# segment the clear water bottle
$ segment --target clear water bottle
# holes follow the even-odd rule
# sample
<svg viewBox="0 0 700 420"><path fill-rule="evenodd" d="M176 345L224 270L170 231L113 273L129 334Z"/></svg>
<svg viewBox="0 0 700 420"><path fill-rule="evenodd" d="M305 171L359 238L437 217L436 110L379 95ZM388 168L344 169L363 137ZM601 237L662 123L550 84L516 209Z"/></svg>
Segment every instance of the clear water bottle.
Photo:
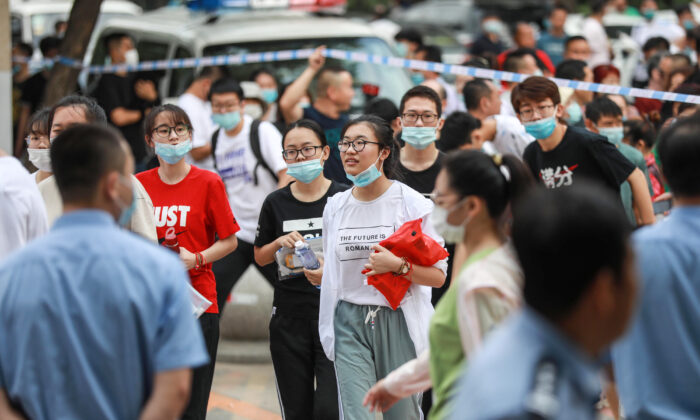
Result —
<svg viewBox="0 0 700 420"><path fill-rule="evenodd" d="M308 244L300 240L295 243L295 253L299 258L306 269L311 270L315 270L320 268L320 262L313 251Z"/></svg>

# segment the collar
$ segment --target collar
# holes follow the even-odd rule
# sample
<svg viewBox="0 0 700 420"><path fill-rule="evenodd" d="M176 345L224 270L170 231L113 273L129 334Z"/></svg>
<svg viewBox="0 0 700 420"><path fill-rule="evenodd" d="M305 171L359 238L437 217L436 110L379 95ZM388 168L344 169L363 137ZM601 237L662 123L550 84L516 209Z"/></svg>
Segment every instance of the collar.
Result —
<svg viewBox="0 0 700 420"><path fill-rule="evenodd" d="M110 214L103 210L93 209L86 209L82 210L77 210L66 213L57 219L52 228L52 230L59 230L79 226L116 226L116 223L114 219Z"/></svg>
<svg viewBox="0 0 700 420"><path fill-rule="evenodd" d="M599 378L600 364L583 354L580 349L560 332L549 322L530 308L525 305L520 318L520 324L526 332L540 342L543 349L561 365L564 374L569 374L572 380L582 392L594 399L599 395L601 386Z"/></svg>
<svg viewBox="0 0 700 420"><path fill-rule="evenodd" d="M672 209L672 214L677 215L683 217L695 217L700 216L700 205L685 205L683 206L677 206Z"/></svg>

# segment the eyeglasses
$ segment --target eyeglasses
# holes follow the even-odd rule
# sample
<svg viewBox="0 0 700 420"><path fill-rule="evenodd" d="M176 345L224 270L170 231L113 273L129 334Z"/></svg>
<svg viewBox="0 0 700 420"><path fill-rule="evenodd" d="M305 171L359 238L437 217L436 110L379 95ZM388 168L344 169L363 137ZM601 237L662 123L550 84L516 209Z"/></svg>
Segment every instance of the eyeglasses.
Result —
<svg viewBox="0 0 700 420"><path fill-rule="evenodd" d="M555 105L551 104L549 105L545 105L539 106L534 109L530 107L524 107L520 109L519 113L521 117L525 120L529 120L533 119L536 112L540 117L544 117L549 114L549 110L554 108Z"/></svg>
<svg viewBox="0 0 700 420"><path fill-rule="evenodd" d="M184 124L179 124L173 127L171 127L166 125L162 125L155 128L152 132L158 137L162 139L166 139L170 137L171 133L173 130L178 137L184 137L188 135L190 130L190 127Z"/></svg>
<svg viewBox="0 0 700 420"><path fill-rule="evenodd" d="M369 143L371 144L375 144L379 145L381 143L366 140L362 139L356 139L351 141L347 140L341 140L338 144L338 148L340 152L346 152L351 146L356 152L360 152L364 150L365 146Z"/></svg>
<svg viewBox="0 0 700 420"><path fill-rule="evenodd" d="M297 158L300 152L303 157L311 157L315 155L318 148L323 148L323 146L306 146L300 149L285 149L282 153L284 159L289 160L293 160Z"/></svg>
<svg viewBox="0 0 700 420"><path fill-rule="evenodd" d="M413 123L417 122L420 117L423 123L429 124L435 122L439 116L437 114L428 112L421 114L411 112L407 112L402 115L405 122Z"/></svg>
<svg viewBox="0 0 700 420"><path fill-rule="evenodd" d="M33 143L36 144L42 145L42 144L48 147L50 147L50 140L48 136L44 136L28 135L25 139L27 146L31 146Z"/></svg>

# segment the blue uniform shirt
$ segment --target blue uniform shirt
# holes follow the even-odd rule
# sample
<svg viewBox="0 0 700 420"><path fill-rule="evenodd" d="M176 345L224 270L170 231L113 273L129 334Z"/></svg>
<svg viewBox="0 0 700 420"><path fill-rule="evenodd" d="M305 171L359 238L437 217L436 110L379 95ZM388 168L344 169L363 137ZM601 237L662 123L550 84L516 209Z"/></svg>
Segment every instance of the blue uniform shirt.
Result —
<svg viewBox="0 0 700 420"><path fill-rule="evenodd" d="M619 395L628 419L700 419L700 206L675 208L668 217L658 224L641 229L633 236L640 279L640 293L637 313L627 333L613 348L612 354Z"/></svg>
<svg viewBox="0 0 700 420"><path fill-rule="evenodd" d="M562 62L565 48L565 42L568 37L567 35L560 37L554 36L547 32L546 32L541 34L537 44L537 48L545 51L550 58L554 66L556 66Z"/></svg>
<svg viewBox="0 0 700 420"><path fill-rule="evenodd" d="M595 405L600 396L599 366L586 356L548 322L530 309L525 308L505 321L487 340L468 363L459 387L452 418L456 420L477 419L528 419L532 418L574 420L596 418Z"/></svg>
<svg viewBox="0 0 700 420"><path fill-rule="evenodd" d="M175 256L118 227L111 216L102 211L86 210L67 213L58 219L50 233L13 254L0 265L0 388L4 389L13 404L32 419L137 419L151 392L155 374L162 371L198 366L207 363L208 358L202 337L189 301L186 272Z"/></svg>

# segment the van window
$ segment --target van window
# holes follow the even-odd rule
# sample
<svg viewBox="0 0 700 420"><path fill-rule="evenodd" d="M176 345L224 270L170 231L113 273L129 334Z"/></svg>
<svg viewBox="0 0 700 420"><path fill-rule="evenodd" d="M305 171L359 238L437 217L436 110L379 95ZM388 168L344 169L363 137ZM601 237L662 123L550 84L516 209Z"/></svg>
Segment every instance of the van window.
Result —
<svg viewBox="0 0 700 420"><path fill-rule="evenodd" d="M170 97L178 97L190 85L194 78L196 68L182 68L180 69L173 69L171 77L168 95ZM193 53L181 46L178 46L175 52L174 59L190 58L193 57Z"/></svg>
<svg viewBox="0 0 700 420"><path fill-rule="evenodd" d="M22 22L20 17L16 15L11 15L11 34L12 44L14 44L22 41Z"/></svg>
<svg viewBox="0 0 700 420"><path fill-rule="evenodd" d="M210 56L312 48L323 44L329 48L361 52L385 56L394 56L393 52L385 41L375 37L363 37L359 38L347 38L283 40L236 44L226 44L206 47L203 51L203 56ZM404 92L412 86L406 70L397 68L368 63L360 63L327 58L326 65L339 65L348 70L353 76L356 93L352 105L351 113L361 112L367 98L362 91L362 84L371 84L380 87L378 96L388 98L398 104ZM230 74L238 80L248 80L254 70L261 67L269 68L274 72L280 86L294 81L307 66L307 60L290 60L271 63L252 63L240 64L228 67ZM311 91L315 90L312 84Z"/></svg>

